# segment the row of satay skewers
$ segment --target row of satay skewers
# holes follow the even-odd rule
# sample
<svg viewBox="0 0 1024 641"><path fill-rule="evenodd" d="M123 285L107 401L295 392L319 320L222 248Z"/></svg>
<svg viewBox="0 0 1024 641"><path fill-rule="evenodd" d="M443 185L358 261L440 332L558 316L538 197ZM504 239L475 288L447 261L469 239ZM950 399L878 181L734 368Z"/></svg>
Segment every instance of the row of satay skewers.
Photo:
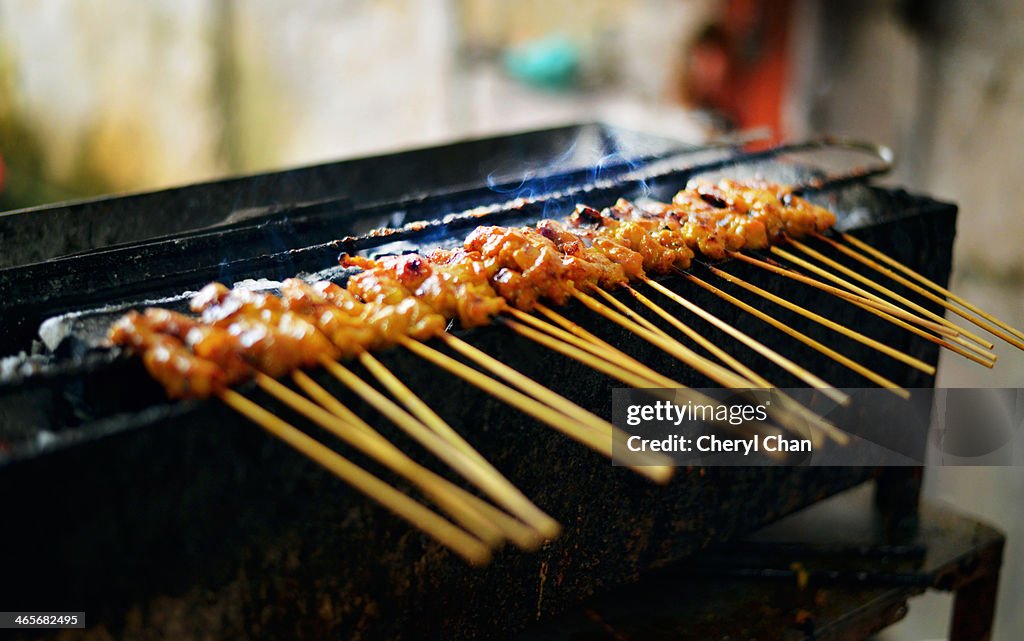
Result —
<svg viewBox="0 0 1024 641"><path fill-rule="evenodd" d="M990 368L995 362L991 343L799 241L814 236L848 256L1024 350L1024 334L858 240L844 235L845 244L823 235L835 223L834 215L775 183L693 181L669 203L634 204L624 200L601 212L582 205L565 221L543 220L534 227L478 227L460 249L370 259L343 254L342 265L361 268L345 285L289 279L281 283L280 296L210 284L191 299L192 316L157 308L127 314L111 327L110 340L140 352L146 368L174 399L216 397L473 563L485 563L494 547L508 540L527 550L558 534L559 524L538 508L372 354L378 350L398 345L606 456L628 436L613 425L447 331L454 319L465 329L498 322L522 336L633 387L682 389L682 385L645 365L551 309L573 299L670 354L716 384L733 389L774 387L769 381L634 287L641 282L840 404L849 397L809 371L646 275L676 272L879 385L906 396L897 383L686 271L698 254L713 261L732 257L832 294L936 344ZM452 519L444 518L231 388L249 379L284 404L410 482ZM319 365L475 487L487 500L416 463L303 371ZM929 375L933 366L709 265L714 275ZM846 442L845 434L792 400L775 409L772 419L785 429L809 429L815 438ZM665 483L673 471L663 457L617 449L617 458L652 480ZM609 293L624 288L644 307L706 351L712 358L701 355ZM340 362L356 359L391 396L386 395ZM740 250L767 251L815 275L811 276ZM435 338L476 367L424 343ZM778 246L786 242L821 266ZM290 376L294 388L278 380Z"/></svg>

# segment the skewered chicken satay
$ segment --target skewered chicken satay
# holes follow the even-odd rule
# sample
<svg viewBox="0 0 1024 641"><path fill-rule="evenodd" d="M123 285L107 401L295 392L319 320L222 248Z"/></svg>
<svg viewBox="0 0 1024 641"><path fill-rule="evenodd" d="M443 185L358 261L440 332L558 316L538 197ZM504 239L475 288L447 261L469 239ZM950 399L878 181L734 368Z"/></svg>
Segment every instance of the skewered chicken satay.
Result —
<svg viewBox="0 0 1024 641"><path fill-rule="evenodd" d="M388 343L394 343L402 336L408 336L422 341L442 334L447 326L447 320L426 304L415 297L389 269L381 267L374 260L342 254L338 261L344 266L360 266L365 270L350 277L346 288L349 293L366 303L365 321L374 326Z"/></svg>
<svg viewBox="0 0 1024 641"><path fill-rule="evenodd" d="M422 282L414 293L448 318L458 318L462 327L468 328L490 324L492 318L506 309L507 305L505 299L499 296L489 282L482 258L478 253L462 249L451 251L437 250L426 256L433 268L433 273Z"/></svg>
<svg viewBox="0 0 1024 641"><path fill-rule="evenodd" d="M221 328L204 324L197 319L170 310L159 308L147 308L144 313L147 324L154 331L177 338L197 357L215 364L223 371L228 380L235 381L243 380L251 375L251 367L245 358L246 354L237 338Z"/></svg>
<svg viewBox="0 0 1024 641"><path fill-rule="evenodd" d="M108 337L113 344L129 347L142 354L142 361L148 373L163 386L168 396L173 399L194 398L207 398L235 382L216 364L193 355L182 342L172 336L156 331L142 314L132 311L123 316L111 327Z"/></svg>
<svg viewBox="0 0 1024 641"><path fill-rule="evenodd" d="M405 289L435 312L448 319L458 318L463 327L474 327L489 324L492 318L506 308L505 300L498 296L488 281L481 258L477 253L464 250L453 251L437 250L426 257L416 254L389 256L376 260L364 258L351 259L342 264L363 266L367 269L379 270L400 283Z"/></svg>
<svg viewBox="0 0 1024 641"><path fill-rule="evenodd" d="M552 241L535 230L524 228L513 228L493 226L480 226L464 240L464 248L479 253L483 261L484 270L497 293L511 305L524 311L532 311L538 299L545 299L557 305L566 304L572 292L565 286L569 281L561 253Z"/></svg>
<svg viewBox="0 0 1024 641"><path fill-rule="evenodd" d="M591 246L594 234L587 235L588 230L574 230L582 233L573 233L558 221L548 219L537 222L537 228L540 233L552 241L563 254L563 260L568 276L580 290L589 291L598 286L608 289L615 289L629 282L629 278L623 266L598 249ZM642 257L637 257L634 267L642 270Z"/></svg>
<svg viewBox="0 0 1024 641"><path fill-rule="evenodd" d="M326 282L318 287L311 285L300 279L292 278L284 281L281 286L282 298L286 307L290 310L308 317L324 335L331 340L345 358L353 357L366 350L381 347L386 343L375 325L365 321L366 306L359 302L346 291L335 285L344 295L336 294L330 298L324 293L332 283Z"/></svg>
<svg viewBox="0 0 1024 641"><path fill-rule="evenodd" d="M287 309L281 299L273 295L242 290L230 290L218 283L213 283L202 290L194 297L191 304L193 311L201 312L204 322L222 328L235 337L267 375L277 377L301 367L314 366L323 355L333 359L338 357L338 349L312 322Z"/></svg>
<svg viewBox="0 0 1024 641"><path fill-rule="evenodd" d="M700 196L702 200L732 212L738 217L745 215L764 224L769 242L782 242L784 234L799 238L814 232L825 231L836 223L832 213L793 194L791 189L774 183L751 181L722 180L717 183L697 179L690 181L685 191ZM751 248L761 249L767 246L767 242L760 246ZM677 194L677 199L685 198Z"/></svg>
<svg viewBox="0 0 1024 641"><path fill-rule="evenodd" d="M656 273L667 273L673 266L683 269L690 267L693 253L687 245L686 238L676 221L669 217L654 217L640 210L629 201L620 198L615 205L600 212L596 217L591 209L584 218L597 222L596 234L621 244L642 256L643 270ZM579 205L574 218L569 221L579 223L584 219L583 212L590 209Z"/></svg>

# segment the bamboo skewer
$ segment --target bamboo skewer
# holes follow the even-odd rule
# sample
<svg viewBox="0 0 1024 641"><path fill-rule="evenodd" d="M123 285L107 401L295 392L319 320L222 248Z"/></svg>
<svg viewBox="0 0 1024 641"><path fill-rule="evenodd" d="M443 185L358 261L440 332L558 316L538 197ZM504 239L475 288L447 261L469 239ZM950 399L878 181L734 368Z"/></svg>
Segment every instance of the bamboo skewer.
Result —
<svg viewBox="0 0 1024 641"><path fill-rule="evenodd" d="M997 318L916 271L888 256L853 236L844 233L840 235L843 239L879 260L893 267L937 292L943 296L980 316L1024 341L1024 332Z"/></svg>
<svg viewBox="0 0 1024 641"><path fill-rule="evenodd" d="M630 319L647 329L665 338L670 338L670 335L652 322L639 314L620 301L602 288L596 287L595 292L608 302L620 313Z"/></svg>
<svg viewBox="0 0 1024 641"><path fill-rule="evenodd" d="M614 378L629 386L642 389L657 386L650 380L640 375L620 367L603 357L594 354L574 345L560 340L512 319L504 319L503 324L513 331L543 346L580 362L595 370Z"/></svg>
<svg viewBox="0 0 1024 641"><path fill-rule="evenodd" d="M303 432L231 389L220 392L220 397L227 405L330 472L461 556L473 565L485 565L490 559L490 552L486 545L424 506L382 481Z"/></svg>
<svg viewBox="0 0 1024 641"><path fill-rule="evenodd" d="M883 311L887 307L878 305L869 299L865 299L848 291L839 289L816 279L809 277L787 268L751 257L744 254L733 252L731 256L742 261L839 297L856 306L922 338L989 368L993 368L993 361L985 359L947 340L948 333L938 336L926 331L917 325L912 325L901 318Z"/></svg>
<svg viewBox="0 0 1024 641"><path fill-rule="evenodd" d="M770 382L759 375L661 307L633 288L627 285L628 291L638 300L668 322L685 333L722 361L757 385L766 389L776 388L775 396L784 403L783 414L776 413L775 417L780 423L794 431L799 431L799 423L794 423L792 414L796 414L804 421L817 428L812 434L816 446L822 444L818 434L823 434L843 444L848 443L848 436L833 425L815 414L778 389Z"/></svg>
<svg viewBox="0 0 1024 641"><path fill-rule="evenodd" d="M309 420L342 439L420 488L430 499L455 518L458 522L475 536L490 545L497 545L504 539L501 531L472 506L452 491L453 485L414 461L374 431L368 432L356 429L348 422L331 413L272 378L257 372L255 380L259 387Z"/></svg>
<svg viewBox="0 0 1024 641"><path fill-rule="evenodd" d="M931 311L852 269L834 260L801 242L790 238L789 242L801 251L849 277L869 287L938 323L942 324L969 339L990 350L994 347L992 343L978 335ZM861 294L871 298L875 296L865 293ZM778 253L777 248L773 246L772 250Z"/></svg>
<svg viewBox="0 0 1024 641"><path fill-rule="evenodd" d="M669 388L682 386L681 384L661 374L576 324L546 306L539 304L535 308L559 326L557 327L528 314L515 310L511 312L516 318L531 325L599 356L608 358L625 368L650 379L655 387Z"/></svg>
<svg viewBox="0 0 1024 641"><path fill-rule="evenodd" d="M691 274L685 273L688 279L705 289L743 309L786 334L834 360L903 398L909 398L910 393L896 383L819 342L779 321L769 315L738 299Z"/></svg>
<svg viewBox="0 0 1024 641"><path fill-rule="evenodd" d="M844 254L871 268L924 297L942 306L1001 339L1019 349L1024 350L1024 341L1004 331L990 322L964 310L943 298L937 295L866 256L824 235L818 234L817 238Z"/></svg>
<svg viewBox="0 0 1024 641"><path fill-rule="evenodd" d="M590 309L650 342L720 385L731 388L749 388L756 387L752 382L697 354L674 339L666 338L647 329L606 306L587 294L574 289L573 296Z"/></svg>
<svg viewBox="0 0 1024 641"><path fill-rule="evenodd" d="M754 258L740 252L729 252L730 256L816 288L848 301L865 309L872 309L914 324L946 337L957 336L956 332L943 325L929 321L887 302L878 300L853 293L858 287L851 283L795 256L792 257L794 263L804 267L818 276L840 284L850 289L841 289L810 277L783 266Z"/></svg>
<svg viewBox="0 0 1024 641"><path fill-rule="evenodd" d="M441 336L448 346L505 381L570 418L593 429L600 434L610 433L614 442L625 443L629 436L612 424L597 416L466 342L454 336L449 334ZM672 475L671 460L666 457L650 454L627 457L636 460L636 466L630 465L637 471L660 483L668 482Z"/></svg>
<svg viewBox="0 0 1024 641"><path fill-rule="evenodd" d="M790 301L780 297L738 277L713 266L709 266L710 270L718 276L749 291L820 324L836 332L874 349L892 358L930 375L935 374L935 367L905 353L895 349L863 334L839 324Z"/></svg>
<svg viewBox="0 0 1024 641"><path fill-rule="evenodd" d="M475 495L424 468L422 474L439 478L441 482L447 483L454 494L495 524L510 541L525 550L535 550L542 542L542 538L537 531ZM297 386L329 412L347 422L351 430L356 430L376 439L398 456L408 458L405 454L304 372L300 370L293 373L293 379Z"/></svg>
<svg viewBox="0 0 1024 641"><path fill-rule="evenodd" d="M991 368L998 357L986 350L980 345L961 337L957 331L945 325L941 325L919 317L917 323L924 327L926 323L931 323L935 331L959 346L957 351L968 358ZM805 268L822 277L837 283L875 303L889 303L878 296L869 292L845 279L790 253L773 246L772 250L792 262ZM884 312L896 316L896 310L903 312L902 308L893 307Z"/></svg>
<svg viewBox="0 0 1024 641"><path fill-rule="evenodd" d="M576 441L610 458L613 456L611 434L603 435L555 410L531 397L485 375L481 372L423 343L410 339L402 339L401 344L412 352L521 411L561 432Z"/></svg>
<svg viewBox="0 0 1024 641"><path fill-rule="evenodd" d="M834 426L801 405L780 391L776 390L776 394L785 406L774 413L775 417L781 424L790 429L799 432L800 425L809 425L814 429L811 434L813 440L816 446L821 444L820 433L828 436L840 443L848 442L848 437ZM718 402L701 394L689 390L680 384L676 383L670 387L678 389L677 394L683 393L695 402L709 402L713 404ZM794 414L799 415L799 420L795 420ZM767 388L773 386L768 384L763 386ZM532 318L528 314L525 318ZM755 381L759 386L761 382Z"/></svg>
<svg viewBox="0 0 1024 641"><path fill-rule="evenodd" d="M321 363L329 373L351 389L439 458L513 514L535 528L546 538L554 538L560 529L556 522L537 508L516 488L499 474L489 471L439 436L389 399L339 363L323 356Z"/></svg>
<svg viewBox="0 0 1024 641"><path fill-rule="evenodd" d="M768 388L775 387L768 380L758 374L686 324L668 312L632 287L627 286L627 291L636 299L674 327L696 342L721 361L742 376L747 378L758 387Z"/></svg>
<svg viewBox="0 0 1024 641"><path fill-rule="evenodd" d="M360 363L397 399L417 418L425 425L479 464L486 464L486 459L481 455L459 434L431 408L414 393L396 376L369 352L362 352L359 356Z"/></svg>
<svg viewBox="0 0 1024 641"><path fill-rule="evenodd" d="M564 343L583 351L616 370L606 369L601 371L629 385L636 387L682 387L682 384L665 377L614 348L606 348L599 344L587 340L534 316L518 310L511 314L521 326L527 326L540 332L560 344ZM624 373L629 376L628 381L619 374ZM568 356L575 358L572 354L564 352ZM533 335L523 334L529 338ZM634 382L642 383L634 386Z"/></svg>
<svg viewBox="0 0 1024 641"><path fill-rule="evenodd" d="M684 297L651 279L644 277L643 282L693 313L697 315L771 361L786 371L795 376L808 385L817 389L837 403L844 405L849 402L849 396L843 393L817 376L748 335L696 305Z"/></svg>

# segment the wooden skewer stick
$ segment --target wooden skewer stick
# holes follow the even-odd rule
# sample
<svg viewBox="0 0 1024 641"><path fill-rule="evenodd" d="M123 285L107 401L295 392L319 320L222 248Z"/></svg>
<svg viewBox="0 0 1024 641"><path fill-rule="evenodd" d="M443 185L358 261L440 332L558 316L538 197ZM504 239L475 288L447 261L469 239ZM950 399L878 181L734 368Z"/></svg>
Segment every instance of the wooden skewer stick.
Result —
<svg viewBox="0 0 1024 641"><path fill-rule="evenodd" d="M998 360L998 356L992 352L987 350L982 346L981 346L960 336L949 339L951 341L958 344L980 356L984 357L994 363Z"/></svg>
<svg viewBox="0 0 1024 641"><path fill-rule="evenodd" d="M845 275L879 292L934 321L942 324L969 339L990 350L995 346L991 342L914 302L856 271L851 269L797 240L789 238L788 242L801 251ZM865 292L856 292L869 297L875 297ZM772 246L773 251L779 248Z"/></svg>
<svg viewBox="0 0 1024 641"><path fill-rule="evenodd" d="M892 358L930 375L935 374L935 367L852 329L848 328L792 302L767 291L732 274L712 266L708 268L715 274L724 279L787 309L816 322L836 332L874 349Z"/></svg>
<svg viewBox="0 0 1024 641"><path fill-rule="evenodd" d="M560 526L535 506L516 488L499 474L490 472L443 439L415 418L342 365L324 356L319 360L331 375L350 388L431 452L513 514L536 529L546 538L553 538L560 530Z"/></svg>
<svg viewBox="0 0 1024 641"><path fill-rule="evenodd" d="M505 319L501 321L513 331L550 349L582 363L598 371L616 379L632 387L641 388L658 387L651 380L618 366L601 356L596 355L572 344L564 342L554 337L543 333L515 320Z"/></svg>
<svg viewBox="0 0 1024 641"><path fill-rule="evenodd" d="M574 290L572 295L590 309L655 345L723 387L743 389L757 387L752 382L717 364L699 355L679 342L650 331L600 302L587 294Z"/></svg>
<svg viewBox="0 0 1024 641"><path fill-rule="evenodd" d="M843 239L879 260L893 267L929 287L943 296L991 322L1020 339L1024 341L1024 332L997 318L916 271L888 256L853 236L845 233L841 235Z"/></svg>
<svg viewBox="0 0 1024 641"><path fill-rule="evenodd" d="M302 454L444 545L474 565L485 565L492 555L486 545L424 506L374 476L293 426L231 389L220 392L220 397L226 404Z"/></svg>
<svg viewBox="0 0 1024 641"><path fill-rule="evenodd" d="M694 330L664 309L633 288L627 286L628 291L638 300L665 320L703 346L725 364L731 367L740 374L747 377L758 386L766 389L775 387L771 382L754 372L748 367ZM780 412L774 412L774 418L785 427L798 432L801 425L809 425L816 428L812 433L816 447L822 443L819 434L826 435L843 444L848 443L848 436L833 425L812 412L778 389L775 394L785 404ZM793 414L799 415L799 419L795 421Z"/></svg>
<svg viewBox="0 0 1024 641"><path fill-rule="evenodd" d="M670 338L670 335L648 319L639 314L620 301L602 288L595 286L594 291L614 307L620 313L649 330L665 338Z"/></svg>
<svg viewBox="0 0 1024 641"><path fill-rule="evenodd" d="M557 327L528 314L516 310L512 313L518 319L597 355L604 356L626 368L650 379L656 388L684 387L679 383L659 373L556 312L538 303L536 310L558 325Z"/></svg>
<svg viewBox="0 0 1024 641"><path fill-rule="evenodd" d="M866 309L870 308L919 326L946 337L953 337L958 335L954 330L911 313L888 302L858 294L852 292L859 289L856 285L796 256L792 256L794 263L803 267L820 277L848 288L843 289L827 284L783 266L754 258L738 252L729 252L730 256L817 288Z"/></svg>
<svg viewBox="0 0 1024 641"><path fill-rule="evenodd" d="M991 368L997 360L997 356L986 350L980 345L961 337L955 329L918 317L914 317L919 319L917 323L926 328L925 322L933 325L933 331L946 337L948 342L955 343L958 347L954 350L968 358L985 366ZM878 296L869 292L845 279L801 258L776 247L771 247L774 252L796 264L805 268L822 277L837 283L875 303L889 303ZM901 315L895 311L906 312L901 308L893 307L883 312L891 316Z"/></svg>
<svg viewBox="0 0 1024 641"><path fill-rule="evenodd" d="M671 314L632 287L627 286L627 291L636 299L674 327L696 342L722 362L741 375L747 378L758 387L769 388L775 387L774 385L734 357L683 322Z"/></svg>
<svg viewBox="0 0 1024 641"><path fill-rule="evenodd" d="M414 393L396 376L369 352L362 352L359 356L360 363L397 399L415 416L425 425L479 464L489 465L485 458L432 409Z"/></svg>
<svg viewBox="0 0 1024 641"><path fill-rule="evenodd" d="M925 330L883 310L885 307L844 290L839 289L828 284L786 268L739 253L733 252L731 256L742 261L839 297L856 306L922 338L989 368L993 368L993 362L982 358L942 337L933 334ZM945 333L947 328L942 327Z"/></svg>
<svg viewBox="0 0 1024 641"><path fill-rule="evenodd" d="M452 492L453 485L415 462L395 447L384 444L385 439L375 432L377 439L363 431L353 429L349 423L336 416L274 379L258 372L254 378L258 386L269 394L309 420L347 442L418 487L433 501L476 537L493 546L499 545L504 539L502 532L479 512Z"/></svg>
<svg viewBox="0 0 1024 641"><path fill-rule="evenodd" d="M661 375L617 350L605 348L599 344L591 342L550 323L520 310L514 310L511 314L517 321L517 326L528 326L543 333L546 337L555 340L557 344L567 344L584 352L604 363L608 368L599 370L633 387L682 387L682 384ZM571 353L561 352L569 356L575 358ZM532 335L519 333L532 339ZM622 377L623 372L629 379Z"/></svg>
<svg viewBox="0 0 1024 641"><path fill-rule="evenodd" d="M643 282L693 313L697 315L771 361L808 385L817 389L834 401L842 405L849 404L849 396L842 392L801 366L714 315L658 282L646 277L641 277Z"/></svg>
<svg viewBox="0 0 1024 641"><path fill-rule="evenodd" d="M613 456L611 434L601 434L534 399L433 348L412 339L400 339L400 344L414 353L513 407L561 432L570 438L610 458Z"/></svg>
<svg viewBox="0 0 1024 641"><path fill-rule="evenodd" d="M449 490L459 499L470 505L474 509L495 524L508 539L522 549L533 550L537 549L543 541L539 534L535 530L475 495L452 483L428 469L420 466L421 470L415 473L428 477L435 477L447 485ZM297 386L329 412L348 423L348 429L358 431L376 440L396 457L408 458L406 454L394 445L304 372L297 369L292 376ZM333 432L333 428L326 428Z"/></svg>
<svg viewBox="0 0 1024 641"><path fill-rule="evenodd" d="M896 383L853 360L837 352L831 348L792 328L780 321L689 273L684 273L687 278L701 287L730 302L799 341L845 366L877 384L906 399L910 397L910 393Z"/></svg>
<svg viewBox="0 0 1024 641"><path fill-rule="evenodd" d="M508 383L574 420L593 429L602 434L611 434L613 441L625 444L629 436L607 421L583 408L466 342L450 334L441 336L448 346ZM674 470L668 457L647 453L643 455L629 456L637 460L635 470L659 483L667 482L671 477ZM619 458L623 459L628 450L622 450Z"/></svg>
<svg viewBox="0 0 1024 641"><path fill-rule="evenodd" d="M1019 349L1024 350L1024 341L1004 331L990 322L964 310L950 302L873 260L857 251L821 234L816 234L817 238L844 254L871 268L924 297L942 306Z"/></svg>
<svg viewBox="0 0 1024 641"><path fill-rule="evenodd" d="M809 426L813 429L811 433L812 440L816 447L822 443L819 435L826 435L841 443L847 443L848 437L833 425L797 403L781 392L777 390L776 395L783 401L784 406L773 413L775 419L784 426L799 432L801 426ZM681 394L696 403L704 403L717 404L715 400L688 389L678 383L673 382L671 386L653 385L653 387L674 389L678 390L676 396ZM673 398L661 396L667 400L673 401ZM610 358L617 358L612 354ZM609 357L603 354L604 359ZM769 384L764 387L773 387ZM650 384L643 387L651 387Z"/></svg>

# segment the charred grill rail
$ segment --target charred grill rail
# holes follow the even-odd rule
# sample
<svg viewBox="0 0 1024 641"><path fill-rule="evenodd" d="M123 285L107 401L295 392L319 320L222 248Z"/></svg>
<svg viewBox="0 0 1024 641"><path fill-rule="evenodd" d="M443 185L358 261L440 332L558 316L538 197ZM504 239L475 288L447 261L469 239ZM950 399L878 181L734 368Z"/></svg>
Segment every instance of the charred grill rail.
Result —
<svg viewBox="0 0 1024 641"><path fill-rule="evenodd" d="M138 363L92 350L95 340L123 304L62 321L77 360L4 385L0 402L11 423L31 420L56 434L62 448L25 449L0 469L0 497L24 526L5 529L0 540L15 553L0 597L17 606L57 595L63 605L82 606L116 635L152 626L172 614L196 622L184 636L195 636L210 620L223 637L250 635L297 638L419 635L469 638L489 629L515 629L537 616L549 615L604 587L635 579L642 571L694 553L709 542L774 518L872 477L871 469L714 469L685 471L668 487L660 488L615 468L584 448L565 446L562 436L538 428L476 390L437 376L437 371L398 351L380 357L440 413L462 427L465 436L541 506L565 524L563 536L533 556L508 551L483 570L468 569L398 521L214 403L168 404ZM942 284L948 276L956 207L895 191L855 186L828 195L830 207L842 213L861 212L855 235ZM523 339L489 326L463 336L544 384L572 380L572 399L589 409L608 416L608 380L574 362L544 354ZM798 289L751 266L729 265L735 274L830 317L857 323L864 331L932 364L938 348L805 287ZM861 385L857 376L710 296L692 289L685 290L699 304L810 367L838 386ZM566 309L568 316L688 385L707 384L693 373L677 369L663 353L610 324L597 325L579 306ZM278 278L329 264L340 247L331 244L260 258L231 276L266 275ZM905 387L930 387L932 378L839 338L829 342L888 372ZM348 252L405 243L436 244L435 227L344 243ZM132 296L168 294L204 284L209 267L158 284L137 278ZM319 374L315 376L357 412L386 429L374 412ZM545 206L528 205L500 214L503 222L542 217ZM783 385L794 381L753 354L749 363ZM121 301L101 286L92 292L92 303ZM593 192L587 199L600 207L621 194ZM726 337L704 327L711 340L726 342ZM673 176L675 187L689 175L683 170ZM402 436L389 429L387 435L401 445ZM807 333L824 335L826 330L808 326Z"/></svg>

